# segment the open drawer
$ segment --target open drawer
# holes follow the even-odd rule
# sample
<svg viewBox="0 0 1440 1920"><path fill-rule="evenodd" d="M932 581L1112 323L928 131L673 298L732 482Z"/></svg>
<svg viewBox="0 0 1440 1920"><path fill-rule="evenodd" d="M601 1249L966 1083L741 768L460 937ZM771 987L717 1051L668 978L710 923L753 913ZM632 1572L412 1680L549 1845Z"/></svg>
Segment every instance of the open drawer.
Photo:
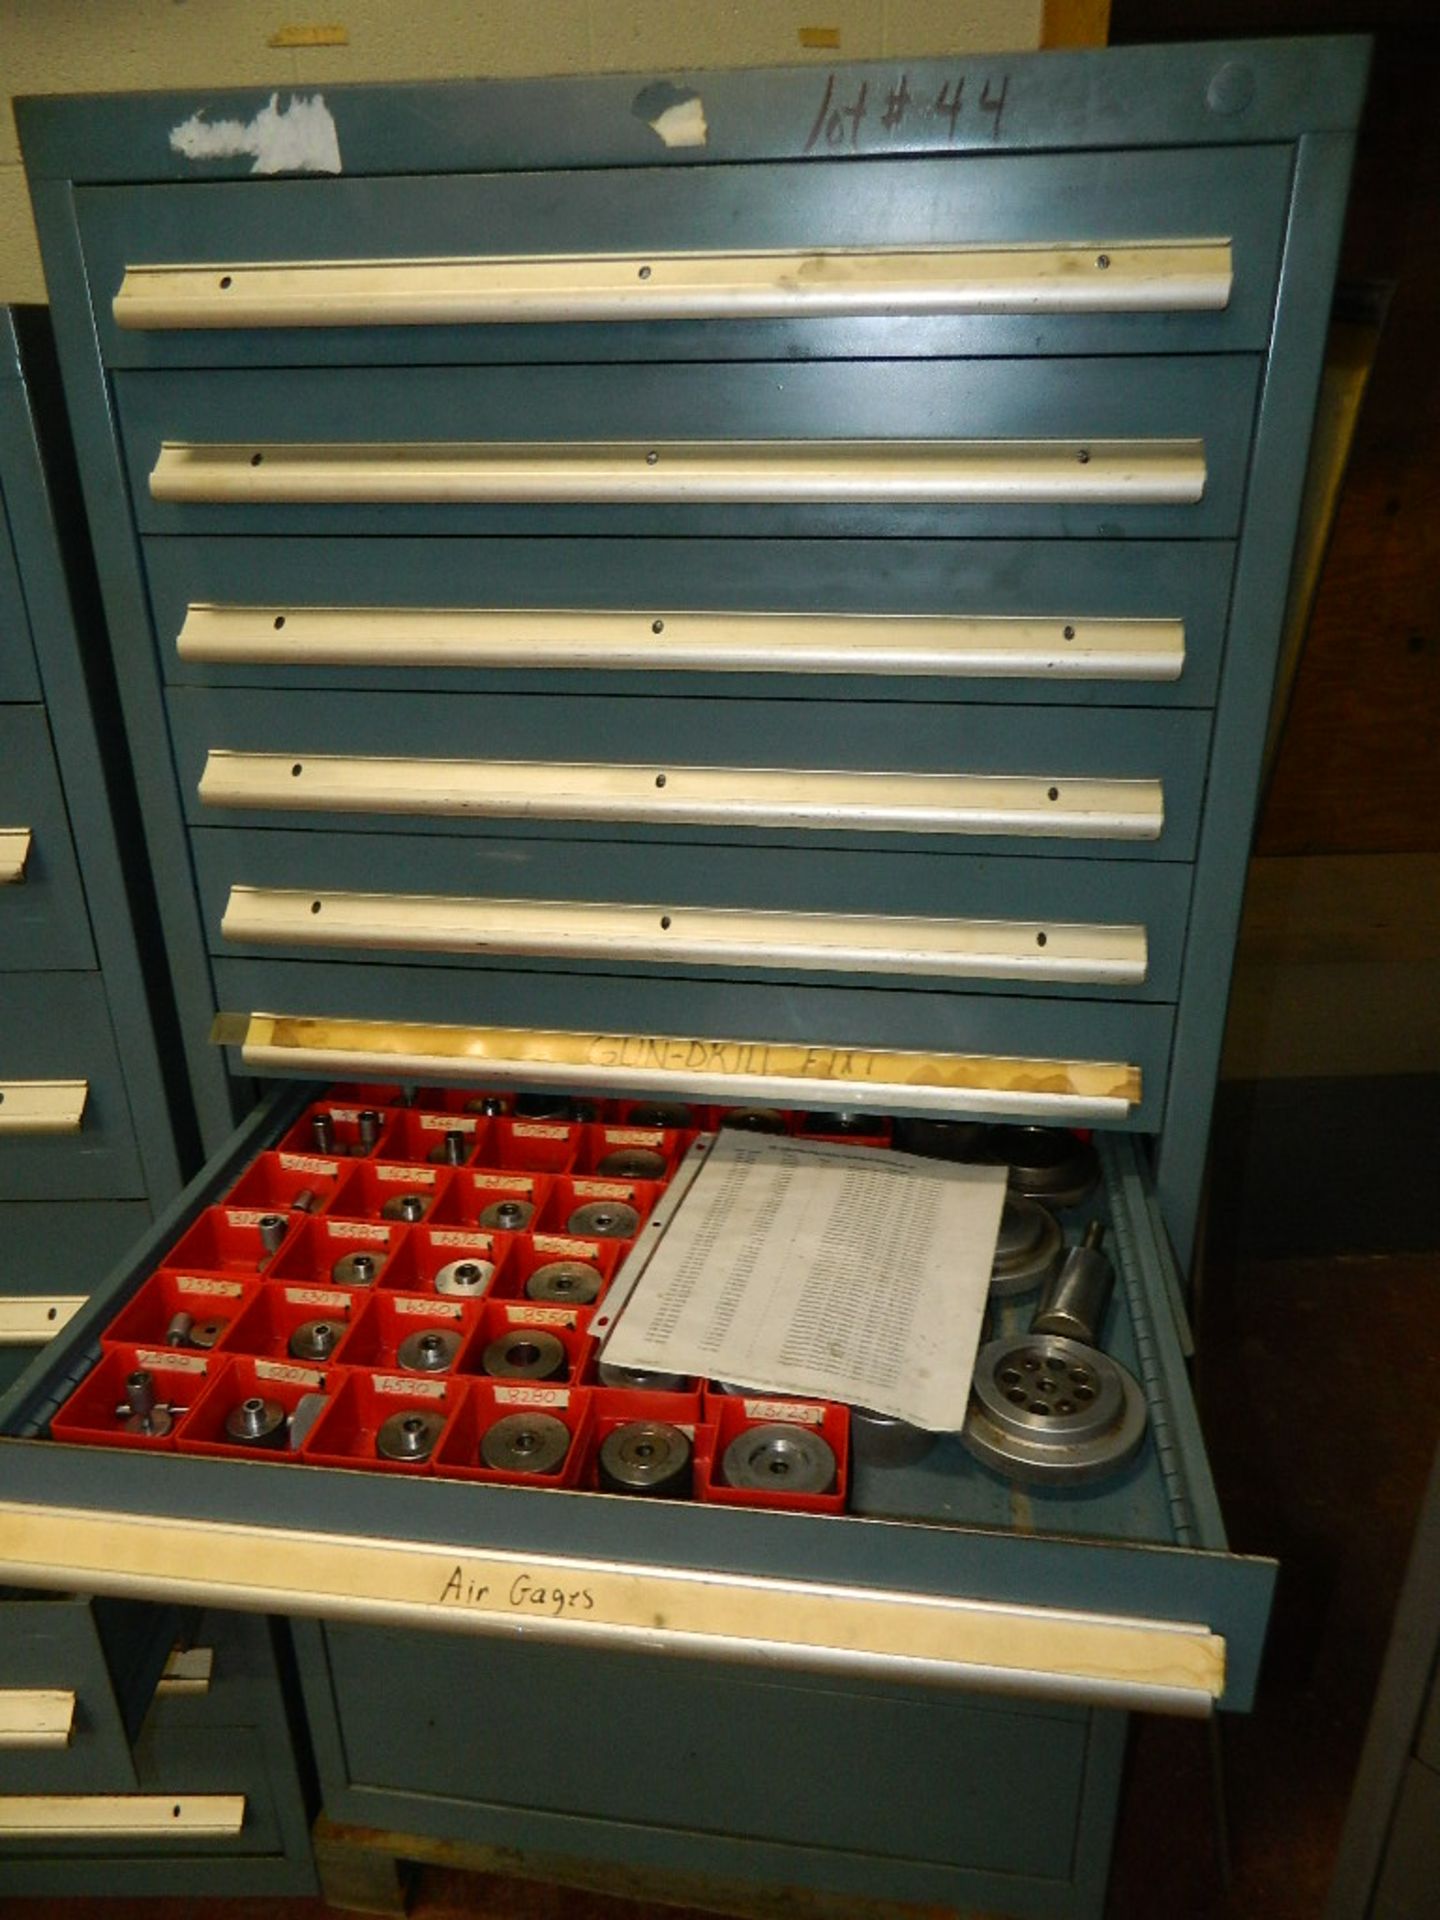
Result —
<svg viewBox="0 0 1440 1920"><path fill-rule="evenodd" d="M121 1448L65 1446L45 1436L49 1419L95 1362L98 1337L198 1213L232 1188L256 1156L296 1126L316 1088L283 1090L250 1116L163 1222L55 1342L44 1364L1 1405L0 1558L19 1585L78 1584L96 1591L585 1650L655 1655L902 1687L1197 1714L1251 1703L1273 1581L1273 1565L1228 1554L1185 1374L1167 1247L1136 1142L1101 1138L1102 1182L1086 1210L1108 1221L1118 1281L1103 1344L1142 1383L1149 1427L1139 1454L1112 1477L1068 1490L1017 1489L946 1439L924 1464L851 1485L865 1518L638 1499Z"/></svg>

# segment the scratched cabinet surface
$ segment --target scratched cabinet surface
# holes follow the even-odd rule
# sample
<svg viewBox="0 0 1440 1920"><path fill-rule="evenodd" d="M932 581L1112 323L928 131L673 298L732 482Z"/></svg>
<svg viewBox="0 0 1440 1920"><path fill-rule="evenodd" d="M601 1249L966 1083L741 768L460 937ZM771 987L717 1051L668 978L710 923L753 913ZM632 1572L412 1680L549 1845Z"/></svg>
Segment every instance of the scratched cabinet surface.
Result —
<svg viewBox="0 0 1440 1920"><path fill-rule="evenodd" d="M642 1869L1035 1915L1100 1911L1127 1709L1245 1707L1253 1694L1274 1568L1228 1554L1188 1384L1180 1274L1192 1244L1256 782L1365 58L1358 42L1323 40L806 71L350 89L19 105L189 1074L211 1163L68 1340L51 1378L0 1410L5 1432L40 1436L108 1319L183 1225L294 1124L318 1082L569 1086L579 1092L1095 1127L1118 1284L1103 1343L1142 1383L1148 1436L1125 1473L1084 1487L1016 1489L947 1439L924 1465L857 1478L862 1520L290 1470L283 1512L249 1463L3 1447L38 1526L84 1484L68 1541L173 1597L194 1577L143 1519L205 1539L210 1599L293 1612L326 1809L337 1818ZM605 1770L570 1736L578 1702L652 1768ZM937 1607L935 1659L901 1640ZM251 1108L260 1079L299 1080Z"/></svg>

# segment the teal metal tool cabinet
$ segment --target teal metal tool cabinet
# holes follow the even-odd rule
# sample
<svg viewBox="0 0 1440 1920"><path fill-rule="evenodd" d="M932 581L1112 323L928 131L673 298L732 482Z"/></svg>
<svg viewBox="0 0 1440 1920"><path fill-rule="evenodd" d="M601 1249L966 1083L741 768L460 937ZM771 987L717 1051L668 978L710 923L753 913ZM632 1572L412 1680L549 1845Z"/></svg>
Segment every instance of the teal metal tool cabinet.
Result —
<svg viewBox="0 0 1440 1920"><path fill-rule="evenodd" d="M781 1885L1019 1915L1095 1915L1101 1906L1127 1710L1246 1708L1255 1685L1274 1567L1228 1553L1187 1380L1182 1270L1190 1255L1265 723L1365 62L1360 42L1315 40L777 72L21 102L19 114L208 1169L0 1414L0 1552L15 1578L292 1616L325 1807L337 1819L488 1844L533 1861L613 1861L723 1889ZM1072 1488L1015 1486L948 1439L920 1466L857 1471L848 1515L771 1511L58 1442L48 1429L116 1312L198 1213L302 1118L316 1080L414 1090L481 1087L1093 1128L1119 1282L1103 1342L1142 1384L1147 1437L1124 1471ZM262 1077L302 1082L245 1112Z"/></svg>
<svg viewBox="0 0 1440 1920"><path fill-rule="evenodd" d="M0 1381L7 1390L56 1338L143 1234L171 1207L199 1158L121 732L48 321L40 310L0 311ZM270 1624L236 1615L204 1617L168 1603L12 1588L0 1564L0 1880L8 1891L184 1891L200 1885L276 1891L310 1885L307 1820Z"/></svg>

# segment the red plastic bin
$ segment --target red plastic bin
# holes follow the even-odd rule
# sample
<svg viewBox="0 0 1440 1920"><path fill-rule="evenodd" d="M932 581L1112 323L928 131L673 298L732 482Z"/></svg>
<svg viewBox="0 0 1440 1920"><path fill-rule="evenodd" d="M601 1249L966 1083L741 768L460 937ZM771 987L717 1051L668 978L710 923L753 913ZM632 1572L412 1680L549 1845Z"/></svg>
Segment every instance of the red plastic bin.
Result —
<svg viewBox="0 0 1440 1920"><path fill-rule="evenodd" d="M294 1215L273 1209L214 1206L201 1213L163 1261L165 1267L194 1273L251 1277L271 1271L305 1215ZM267 1249L261 1223L270 1220L284 1223L285 1236L273 1254Z"/></svg>
<svg viewBox="0 0 1440 1920"><path fill-rule="evenodd" d="M706 1418L714 1421L714 1449L697 1477L697 1494L705 1502L818 1513L842 1513L847 1499L849 1421L848 1408L835 1403L801 1401L772 1396L717 1395L707 1390L705 1397ZM830 1492L809 1494L732 1487L723 1480L723 1463L726 1449L744 1430L770 1423L805 1425L815 1428L830 1446L836 1461L836 1482Z"/></svg>
<svg viewBox="0 0 1440 1920"><path fill-rule="evenodd" d="M392 1159L433 1166L476 1164L481 1159L484 1146L491 1136L493 1121L474 1114L430 1111L416 1108L394 1115L387 1143L387 1153ZM461 1156L456 1162L448 1158L446 1147L447 1135L454 1133L460 1137L457 1148Z"/></svg>
<svg viewBox="0 0 1440 1920"><path fill-rule="evenodd" d="M310 1462L422 1475L430 1473L432 1459L443 1439L443 1426L427 1457L408 1460L382 1457L377 1450L377 1437L385 1424L399 1415L437 1416L446 1423L463 1398L465 1385L451 1376L439 1381L404 1375L352 1371L344 1373L329 1405L306 1441L302 1456Z"/></svg>
<svg viewBox="0 0 1440 1920"><path fill-rule="evenodd" d="M270 1270L270 1279L329 1288L378 1284L392 1256L409 1229L389 1222L359 1221L329 1215L317 1220L302 1220ZM368 1254L375 1263L375 1271L369 1283L347 1274L341 1263L354 1253Z"/></svg>
<svg viewBox="0 0 1440 1920"><path fill-rule="evenodd" d="M382 1157L387 1150L388 1138L394 1127L398 1110L373 1104L326 1100L314 1103L278 1142L280 1151L317 1153L325 1157L352 1158ZM378 1131L373 1145L366 1147L361 1140L360 1114L368 1109L377 1114ZM315 1135L314 1121L321 1115L328 1116L333 1137L329 1145L322 1145Z"/></svg>
<svg viewBox="0 0 1440 1920"><path fill-rule="evenodd" d="M291 1354L289 1344L293 1335L303 1326L316 1321L331 1323L340 1335L326 1364L341 1364L350 1329L368 1295L343 1289L273 1282L260 1286L225 1343L227 1352L306 1365L315 1363Z"/></svg>
<svg viewBox="0 0 1440 1920"><path fill-rule="evenodd" d="M509 1338L525 1346L527 1332L539 1330L558 1339L565 1353L565 1374L542 1380L523 1379L512 1383L527 1385L582 1385L588 1380L595 1344L585 1331L588 1310L519 1301L492 1300L481 1302L469 1339L459 1359L458 1371L467 1376L494 1378L485 1372L484 1354L493 1342Z"/></svg>
<svg viewBox="0 0 1440 1920"><path fill-rule="evenodd" d="M420 1378L437 1378L456 1370L465 1345L478 1322L480 1305L458 1299L381 1292L370 1295L359 1312L345 1350L345 1365L396 1373L414 1372ZM412 1336L432 1331L455 1334L460 1343L450 1364L430 1374L403 1366L398 1350Z"/></svg>
<svg viewBox="0 0 1440 1920"><path fill-rule="evenodd" d="M430 1218L431 1225L462 1225L485 1232L531 1231L538 1221L553 1181L548 1175L488 1170L456 1169ZM530 1210L513 1229L481 1220L488 1209L510 1201Z"/></svg>
<svg viewBox="0 0 1440 1920"><path fill-rule="evenodd" d="M296 1200L308 1193L314 1196L316 1204L304 1210L317 1213L327 1209L349 1164L338 1159L300 1153L269 1151L259 1155L224 1198L227 1205L269 1211L294 1211Z"/></svg>
<svg viewBox="0 0 1440 1920"><path fill-rule="evenodd" d="M61 1441L111 1445L155 1451L172 1451L179 1425L197 1403L212 1369L225 1363L216 1355L137 1345L106 1347L100 1360L53 1417L50 1424L53 1437ZM157 1402L178 1409L168 1432L161 1434L129 1433L116 1408L127 1403L127 1376L138 1368L150 1372L155 1383Z"/></svg>
<svg viewBox="0 0 1440 1920"><path fill-rule="evenodd" d="M474 1379L465 1383L465 1393L444 1435L435 1462L435 1473L448 1477L540 1487L574 1487L581 1475L588 1450L591 1395L587 1390ZM534 1411L559 1419L572 1435L564 1460L557 1471L545 1474L488 1467L481 1458L480 1447L485 1434L499 1419Z"/></svg>
<svg viewBox="0 0 1440 1920"><path fill-rule="evenodd" d="M612 1237L618 1245L627 1244L636 1234L601 1235L592 1228L588 1234L582 1227L571 1227L570 1222L578 1210L589 1207L627 1206L637 1214L636 1235L652 1211L664 1189L659 1182L602 1180L593 1178L567 1177L558 1179L552 1185L538 1219L537 1230L554 1233L569 1233L580 1237Z"/></svg>
<svg viewBox="0 0 1440 1920"><path fill-rule="evenodd" d="M430 1165L366 1159L352 1164L343 1178L330 1211L345 1218L379 1220L392 1218L404 1225L409 1217L398 1209L402 1199L417 1195L426 1207L421 1219L431 1218L451 1176L449 1169ZM395 1210L387 1216L387 1206Z"/></svg>
<svg viewBox="0 0 1440 1920"><path fill-rule="evenodd" d="M294 1446L288 1424L306 1396L326 1393L342 1375L272 1359L235 1355L227 1356L209 1382L208 1387L177 1432L177 1452L247 1459L264 1463L296 1463L303 1452ZM226 1423L232 1412L249 1400L280 1407L286 1416L279 1444L262 1445L238 1441L226 1434Z"/></svg>
<svg viewBox="0 0 1440 1920"><path fill-rule="evenodd" d="M223 1278L161 1269L151 1275L101 1334L102 1345L133 1344L173 1347L167 1335L177 1315L184 1314L197 1324L224 1322L222 1331L202 1346L187 1339L176 1340L172 1350L184 1352L226 1347L249 1302L262 1290L258 1279Z"/></svg>
<svg viewBox="0 0 1440 1920"><path fill-rule="evenodd" d="M478 1292L471 1294L447 1294L440 1297L478 1299L493 1291L521 1237L502 1234L492 1234L469 1228L422 1225L409 1228L383 1272L378 1283L382 1289L412 1294L436 1295L437 1280L445 1270L458 1264L473 1264L489 1270Z"/></svg>
<svg viewBox="0 0 1440 1920"><path fill-rule="evenodd" d="M595 1305L604 1297L622 1254L622 1243L615 1241L578 1239L570 1236L544 1233L516 1235L502 1270L490 1290L491 1298L528 1301L527 1285L531 1276L541 1268L561 1262L577 1262L594 1268L601 1278L595 1301L587 1303L554 1302L549 1304Z"/></svg>

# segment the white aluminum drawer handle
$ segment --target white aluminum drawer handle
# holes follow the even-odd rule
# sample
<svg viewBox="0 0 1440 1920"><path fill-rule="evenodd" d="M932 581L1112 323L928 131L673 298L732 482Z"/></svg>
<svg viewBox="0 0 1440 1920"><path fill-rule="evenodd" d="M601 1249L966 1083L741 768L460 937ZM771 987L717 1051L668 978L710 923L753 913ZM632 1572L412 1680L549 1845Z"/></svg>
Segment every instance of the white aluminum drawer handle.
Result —
<svg viewBox="0 0 1440 1920"><path fill-rule="evenodd" d="M210 1036L216 1044L237 1047L248 1070L364 1080L423 1078L461 1082L478 1078L534 1086L680 1094L687 1089L703 1099L805 1105L827 1099L871 1111L909 1110L947 1113L962 1107L1018 1118L1051 1118L1078 1123L1124 1120L1142 1099L1142 1074L1136 1065L1102 1061L874 1049L815 1040L812 1044L723 1037L473 1026L258 1013L217 1016Z"/></svg>
<svg viewBox="0 0 1440 1920"><path fill-rule="evenodd" d="M360 893L235 886L231 891L220 929L226 939L249 944L616 960L623 963L724 966L892 973L940 979L1015 979L1117 986L1144 983L1148 947L1144 927L765 911L649 905Z"/></svg>
<svg viewBox="0 0 1440 1920"><path fill-rule="evenodd" d="M518 442L162 444L149 484L152 497L160 502L234 504L893 504L934 505L1035 504L1191 505L1202 499L1207 471L1203 440L1177 438L1146 440L803 440L728 442Z"/></svg>
<svg viewBox="0 0 1440 1920"><path fill-rule="evenodd" d="M15 1749L63 1749L69 1746L73 1731L76 1697L73 1690L47 1689L8 1690L0 1690L0 1751Z"/></svg>
<svg viewBox="0 0 1440 1920"><path fill-rule="evenodd" d="M246 1801L244 1795L225 1794L99 1795L0 1795L0 1837L49 1839L96 1838L192 1841L205 1838L224 1839L236 1837L243 1829Z"/></svg>
<svg viewBox="0 0 1440 1920"><path fill-rule="evenodd" d="M1164 827L1163 789L1160 780L994 775L946 775L525 761L482 761L242 752L214 749L207 756L198 790L201 803L213 807L444 817L517 818L801 829L1146 841L1158 839Z"/></svg>
<svg viewBox="0 0 1440 1920"><path fill-rule="evenodd" d="M178 655L188 661L234 664L483 668L557 668L909 675L1123 681L1179 680L1185 661L1185 626L1179 619L904 615L504 609L189 605L177 641Z"/></svg>
<svg viewBox="0 0 1440 1920"><path fill-rule="evenodd" d="M1226 240L1004 246L559 256L129 265L113 303L114 320L121 329L348 326L781 318L810 316L1217 311L1226 307L1233 287L1232 249Z"/></svg>
<svg viewBox="0 0 1440 1920"><path fill-rule="evenodd" d="M32 834L29 828L0 828L0 886L18 885L24 881L32 843Z"/></svg>
<svg viewBox="0 0 1440 1920"><path fill-rule="evenodd" d="M365 1624L517 1636L575 1646L676 1654L777 1670L794 1669L1194 1715L1205 1715L1224 1691L1225 1639L1201 1624L767 1577L406 1540L312 1533L284 1526L224 1523L32 1506L0 1499L0 1553L9 1581L28 1586L75 1585L81 1589L256 1611L296 1613ZM525 1599L539 1591L577 1595L574 1607L541 1611Z"/></svg>
<svg viewBox="0 0 1440 1920"><path fill-rule="evenodd" d="M0 1080L0 1135L33 1135L73 1133L80 1131L88 1095L88 1082L83 1080L42 1080L26 1081Z"/></svg>
<svg viewBox="0 0 1440 1920"><path fill-rule="evenodd" d="M86 1301L86 1296L13 1296L0 1300L0 1347L40 1345L57 1335Z"/></svg>

